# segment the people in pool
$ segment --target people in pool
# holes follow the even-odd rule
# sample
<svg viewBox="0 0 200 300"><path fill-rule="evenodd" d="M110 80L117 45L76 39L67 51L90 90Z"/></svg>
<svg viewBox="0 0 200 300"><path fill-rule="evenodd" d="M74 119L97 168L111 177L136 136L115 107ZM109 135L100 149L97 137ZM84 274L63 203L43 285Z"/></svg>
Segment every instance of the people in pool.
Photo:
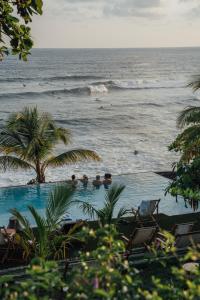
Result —
<svg viewBox="0 0 200 300"><path fill-rule="evenodd" d="M98 188L102 185L102 182L99 175L96 175L96 179L93 180L93 185Z"/></svg>
<svg viewBox="0 0 200 300"><path fill-rule="evenodd" d="M111 183L112 185L112 175L110 173L106 173L104 176L104 180L103 181L104 187L108 187Z"/></svg>
<svg viewBox="0 0 200 300"><path fill-rule="evenodd" d="M83 184L83 186L87 186L88 182L88 178L87 175L83 175L83 176L80 180Z"/></svg>
<svg viewBox="0 0 200 300"><path fill-rule="evenodd" d="M78 183L77 179L76 181L76 177L77 176L73 175L72 174L71 179L69 182L73 187L77 187L76 186Z"/></svg>

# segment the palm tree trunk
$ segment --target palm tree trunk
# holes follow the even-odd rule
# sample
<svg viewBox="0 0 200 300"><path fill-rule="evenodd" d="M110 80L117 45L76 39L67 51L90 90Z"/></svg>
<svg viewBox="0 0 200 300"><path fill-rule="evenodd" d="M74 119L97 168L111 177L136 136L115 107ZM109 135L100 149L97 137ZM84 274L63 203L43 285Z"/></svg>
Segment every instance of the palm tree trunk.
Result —
<svg viewBox="0 0 200 300"><path fill-rule="evenodd" d="M38 183L45 183L45 175L43 169L42 170L41 165L39 161L37 161L36 166L36 168L37 178L36 178Z"/></svg>

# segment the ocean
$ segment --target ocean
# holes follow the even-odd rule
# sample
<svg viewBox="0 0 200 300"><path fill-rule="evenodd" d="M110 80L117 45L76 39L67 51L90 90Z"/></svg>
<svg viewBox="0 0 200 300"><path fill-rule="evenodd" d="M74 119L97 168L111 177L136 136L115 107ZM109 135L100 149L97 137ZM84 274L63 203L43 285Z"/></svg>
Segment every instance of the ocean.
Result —
<svg viewBox="0 0 200 300"><path fill-rule="evenodd" d="M78 164L55 169L49 169L47 173L47 180L51 181L67 179L73 174L81 177L84 173L89 176L102 175L107 171L115 175L151 171L159 171L170 170L173 162L178 159L177 155L168 151L168 146L173 140L177 134L176 122L177 114L185 107L189 105L199 105L199 95L186 86L191 81L193 76L200 74L200 48L163 48L161 49L34 49L27 63L20 61L15 57L11 56L0 63L0 128L11 112L19 111L25 106L36 106L42 111L46 111L52 114L58 125L71 129L73 136L73 143L67 148L63 145L58 145L54 152L58 153L73 148L87 148L97 151L102 158L102 162L98 163L91 162ZM33 172L11 171L0 172L0 186L24 184L35 176Z"/></svg>

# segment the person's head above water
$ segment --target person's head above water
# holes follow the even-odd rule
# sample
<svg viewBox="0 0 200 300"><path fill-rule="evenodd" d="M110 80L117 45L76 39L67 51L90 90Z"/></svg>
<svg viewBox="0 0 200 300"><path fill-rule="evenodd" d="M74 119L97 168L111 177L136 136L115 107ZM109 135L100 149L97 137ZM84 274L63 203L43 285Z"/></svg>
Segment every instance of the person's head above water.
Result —
<svg viewBox="0 0 200 300"><path fill-rule="evenodd" d="M96 175L96 180L100 180L100 175Z"/></svg>
<svg viewBox="0 0 200 300"><path fill-rule="evenodd" d="M74 176L76 175L72 175L71 178L73 180L75 180L76 177Z"/></svg>
<svg viewBox="0 0 200 300"><path fill-rule="evenodd" d="M105 173L104 178L107 179L111 179L112 175L109 173Z"/></svg>

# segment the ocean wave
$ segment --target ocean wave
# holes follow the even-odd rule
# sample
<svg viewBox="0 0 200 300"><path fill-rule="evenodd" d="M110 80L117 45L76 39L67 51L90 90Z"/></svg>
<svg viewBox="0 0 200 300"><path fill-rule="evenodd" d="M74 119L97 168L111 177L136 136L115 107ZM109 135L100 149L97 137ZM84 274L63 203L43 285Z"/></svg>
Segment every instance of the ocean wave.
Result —
<svg viewBox="0 0 200 300"><path fill-rule="evenodd" d="M41 77L16 77L4 78L0 78L0 82L25 82L30 81L28 82L35 81L48 81L46 82L57 81L74 80L88 80L103 79L103 77L94 75L62 75L64 76L59 76Z"/></svg>
<svg viewBox="0 0 200 300"><path fill-rule="evenodd" d="M141 103L137 105L144 106L150 106L159 107L163 107L164 105L156 103L146 102L148 103Z"/></svg>
<svg viewBox="0 0 200 300"><path fill-rule="evenodd" d="M58 89L32 92L33 91L27 91L16 93L4 93L0 94L0 99L19 98L32 98L44 96L63 96L67 94L88 95L94 95L98 94L107 93L110 91L119 90L136 90L153 89L172 88L176 88L181 86L166 84L164 87L164 83L159 82L158 81L156 85L154 80L154 84L144 80L142 81L133 80L129 81L111 80L105 81L97 81L87 85L79 87L71 88Z"/></svg>
<svg viewBox="0 0 200 300"><path fill-rule="evenodd" d="M43 96L52 96L56 97L63 96L69 94L86 95L90 95L100 93L106 93L108 92L108 88L103 84L100 84L96 85L91 85L80 87L65 89L57 89L51 90L39 91L33 92L31 91L15 93L4 93L0 94L0 99L4 99L23 98L35 98Z"/></svg>
<svg viewBox="0 0 200 300"><path fill-rule="evenodd" d="M97 127L101 126L101 129L103 126L107 127L107 124L120 124L126 122L128 127L128 122L137 119L133 116L128 114L115 114L112 116L95 116L97 117L92 116L91 118L84 118L78 117L80 118L59 119L55 119L56 122L62 125L74 126L87 127L88 125L90 126ZM133 128L133 124L132 127L130 128ZM139 127L138 124L137 127Z"/></svg>

